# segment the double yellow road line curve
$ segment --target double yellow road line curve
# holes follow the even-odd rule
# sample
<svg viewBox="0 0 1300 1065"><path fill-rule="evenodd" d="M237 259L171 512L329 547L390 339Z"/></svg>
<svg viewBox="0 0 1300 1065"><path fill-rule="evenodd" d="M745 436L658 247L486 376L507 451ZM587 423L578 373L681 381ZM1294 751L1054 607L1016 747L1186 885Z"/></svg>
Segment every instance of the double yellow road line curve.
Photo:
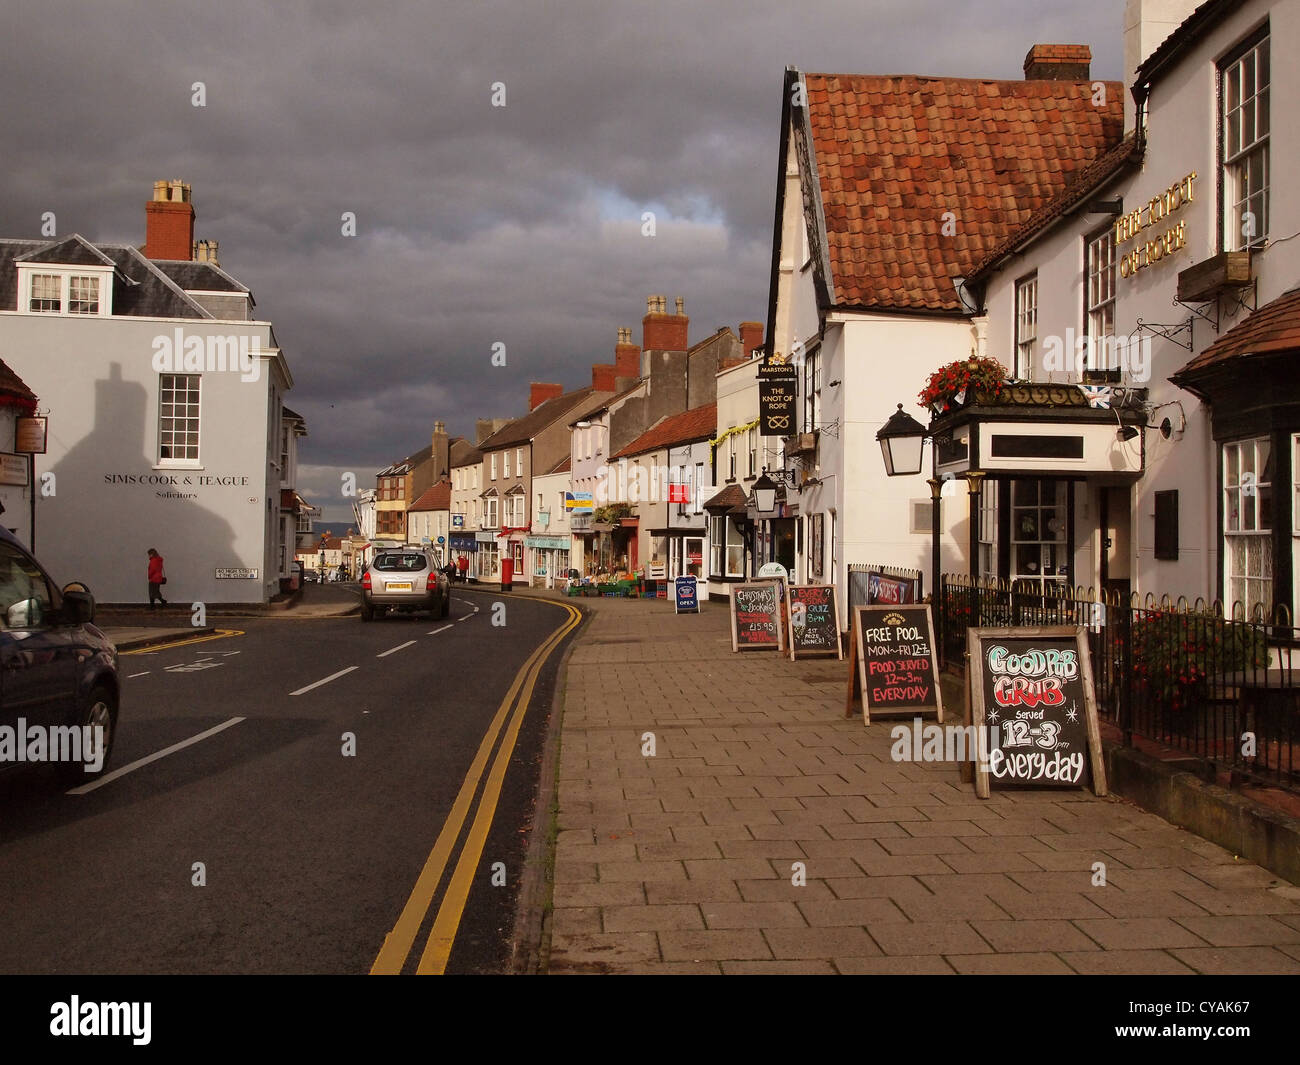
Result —
<svg viewBox="0 0 1300 1065"><path fill-rule="evenodd" d="M537 648L519 670L483 738L449 814L404 907L371 968L371 975L397 975L405 966L473 805L494 747L497 747L473 820L419 960L417 975L440 975L444 973L495 813L506 773L537 678L551 652L583 619L579 610L567 604L559 604L567 614L566 620ZM498 748L497 740L505 725L505 733Z"/></svg>

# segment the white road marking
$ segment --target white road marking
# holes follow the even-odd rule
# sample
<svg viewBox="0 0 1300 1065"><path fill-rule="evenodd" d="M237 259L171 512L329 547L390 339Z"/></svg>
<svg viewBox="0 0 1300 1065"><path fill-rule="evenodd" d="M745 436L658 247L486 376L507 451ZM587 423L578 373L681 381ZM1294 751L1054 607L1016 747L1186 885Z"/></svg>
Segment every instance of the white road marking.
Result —
<svg viewBox="0 0 1300 1065"><path fill-rule="evenodd" d="M146 671L142 672L128 675L128 679L131 679L149 674L152 671Z"/></svg>
<svg viewBox="0 0 1300 1065"><path fill-rule="evenodd" d="M300 695L328 683L353 671L359 668L358 666L351 666L339 671L311 684L290 693L291 696L295 696Z"/></svg>
<svg viewBox="0 0 1300 1065"><path fill-rule="evenodd" d="M441 632L453 627L452 623L443 626L436 630L433 630L427 633L427 635L435 635Z"/></svg>
<svg viewBox="0 0 1300 1065"><path fill-rule="evenodd" d="M132 771L216 734L244 720L244 717L234 717L214 727L110 772L87 784L69 790L65 794L74 795L82 795L94 790Z"/></svg>
<svg viewBox="0 0 1300 1065"><path fill-rule="evenodd" d="M379 654L375 657L385 657L412 645L417 641L412 640L404 643Z"/></svg>

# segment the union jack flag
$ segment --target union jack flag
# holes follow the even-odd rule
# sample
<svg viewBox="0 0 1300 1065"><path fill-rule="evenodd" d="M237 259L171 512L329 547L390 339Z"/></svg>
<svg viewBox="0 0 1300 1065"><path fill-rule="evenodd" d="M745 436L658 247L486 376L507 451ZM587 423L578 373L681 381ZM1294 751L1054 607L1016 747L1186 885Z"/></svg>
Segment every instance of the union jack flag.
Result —
<svg viewBox="0 0 1300 1065"><path fill-rule="evenodd" d="M1112 390L1109 386L1101 385L1078 385L1087 400L1090 408L1109 409L1111 405Z"/></svg>

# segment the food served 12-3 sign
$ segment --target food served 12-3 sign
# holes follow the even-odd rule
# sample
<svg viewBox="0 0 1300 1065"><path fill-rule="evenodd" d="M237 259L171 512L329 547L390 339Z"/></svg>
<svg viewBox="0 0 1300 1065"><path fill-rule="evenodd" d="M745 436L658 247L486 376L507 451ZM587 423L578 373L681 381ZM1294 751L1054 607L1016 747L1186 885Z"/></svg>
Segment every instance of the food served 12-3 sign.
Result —
<svg viewBox="0 0 1300 1065"><path fill-rule="evenodd" d="M988 798L990 787L1026 786L1043 787L1077 787L1091 785L1098 796L1107 794L1088 645L1084 628L1063 626L1031 628L973 628L968 631L972 725L976 726L977 772L974 780L978 796Z"/></svg>
<svg viewBox="0 0 1300 1065"><path fill-rule="evenodd" d="M918 715L933 712L938 722L944 721L930 610L928 604L900 606L857 606L853 612L852 652L850 666L850 707L860 684L865 724L869 724L871 713Z"/></svg>
<svg viewBox="0 0 1300 1065"><path fill-rule="evenodd" d="M783 586L781 582L764 582L732 585L730 602L733 651L750 650L784 650L783 630L781 618L783 608L781 598Z"/></svg>

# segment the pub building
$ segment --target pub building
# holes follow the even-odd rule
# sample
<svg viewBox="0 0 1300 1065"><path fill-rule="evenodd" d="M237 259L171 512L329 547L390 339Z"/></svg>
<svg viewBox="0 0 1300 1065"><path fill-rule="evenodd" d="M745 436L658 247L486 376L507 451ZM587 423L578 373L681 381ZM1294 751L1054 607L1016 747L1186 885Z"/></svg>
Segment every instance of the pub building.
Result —
<svg viewBox="0 0 1300 1065"><path fill-rule="evenodd" d="M966 562L973 573L1013 579L1222 601L1229 612L1238 601L1246 612L1296 605L1294 557L1300 525L1292 504L1300 485L1300 389L1293 369L1300 338L1300 267L1300 213L1295 196L1273 196L1271 175L1292 173L1300 157L1300 127L1273 121L1273 101L1300 99L1297 73L1285 64L1275 72L1269 58L1300 43L1300 1L1189 4L1177 27L1141 22L1143 4L1130 4L1124 55L1129 78L1124 139L974 269L963 283L981 307L972 319L982 335L981 353L1001 360L1018 383L956 403L932 420L935 473L960 477L968 499L943 499L959 519L971 514Z"/></svg>
<svg viewBox="0 0 1300 1065"><path fill-rule="evenodd" d="M879 564L921 569L929 593L938 571L1137 593L1239 601L1245 610L1297 604L1294 557L1300 525L1292 505L1300 486L1300 396L1284 362L1300 344L1300 244L1296 198L1274 195L1272 175L1293 173L1298 151L1296 123L1274 122L1272 101L1300 99L1296 70L1269 60L1299 42L1300 0L1178 3L1130 1L1124 17L1124 83L1094 80L1086 46L1035 45L1026 56L1024 82L787 73L787 83L804 85L805 108L787 102L768 326L768 348L795 352L800 371L801 427L785 448L802 465L798 570L807 575L819 560L844 599L849 566ZM915 475L888 477L873 438L902 405L926 424L928 459ZM946 389L935 371L969 368L973 359L995 359L1006 371L971 387ZM954 203L947 242L920 215ZM902 170L871 161L902 153L914 161ZM1017 166L987 165L981 147ZM931 525L936 496L941 509L938 538ZM919 389L934 405L918 411Z"/></svg>

